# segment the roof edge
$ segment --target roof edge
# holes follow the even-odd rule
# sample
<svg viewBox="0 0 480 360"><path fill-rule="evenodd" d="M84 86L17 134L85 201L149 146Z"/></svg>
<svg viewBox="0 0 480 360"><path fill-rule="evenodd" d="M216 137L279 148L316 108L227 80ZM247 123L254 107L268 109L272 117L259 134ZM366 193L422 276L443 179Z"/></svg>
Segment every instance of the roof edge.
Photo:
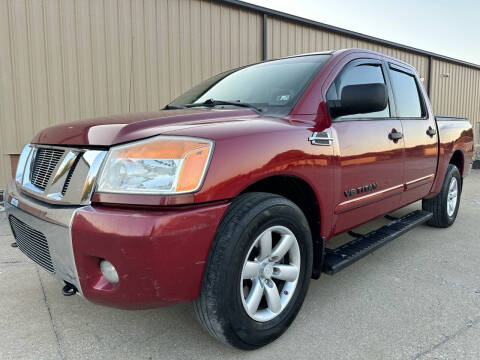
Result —
<svg viewBox="0 0 480 360"><path fill-rule="evenodd" d="M480 70L480 65L466 61L431 52L413 47L390 41L364 34L319 22L305 18L293 15L272 9L253 4L238 0L215 0L218 2L227 4L236 7L252 10L259 13L269 15L312 26L321 29L355 38L368 41L387 46L434 58L434 59L443 60L452 63L461 65Z"/></svg>

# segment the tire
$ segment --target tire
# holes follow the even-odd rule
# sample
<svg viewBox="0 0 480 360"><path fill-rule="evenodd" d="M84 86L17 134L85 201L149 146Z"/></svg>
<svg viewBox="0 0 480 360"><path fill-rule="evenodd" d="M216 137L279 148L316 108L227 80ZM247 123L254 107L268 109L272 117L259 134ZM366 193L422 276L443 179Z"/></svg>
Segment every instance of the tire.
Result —
<svg viewBox="0 0 480 360"><path fill-rule="evenodd" d="M427 222L428 225L441 228L446 228L452 225L455 221L459 209L462 186L462 179L457 167L449 163L441 191L436 197L429 199L422 199L422 209L433 213L433 217ZM457 188L455 206L449 206L449 191L456 181L456 190Z"/></svg>
<svg viewBox="0 0 480 360"><path fill-rule="evenodd" d="M241 349L250 350L261 347L277 339L289 326L296 316L306 296L312 271L312 240L308 223L303 213L295 204L283 197L271 194L255 192L243 194L234 200L227 211L218 229L211 248L203 277L201 295L194 303L194 309L199 321L208 332L221 341ZM275 252L282 240L291 238L291 233L298 246L294 245L293 240L289 240L292 244L282 261L288 258L290 262L286 266L291 266L292 262L299 259L299 268L294 290L290 292L283 290L294 282L281 281L275 278L278 267L272 266L273 273L267 270L268 264L263 267L258 267L260 275L252 280L246 275L247 263L259 262L263 257L262 253L263 245L262 239L273 239L271 256L266 256L264 262L273 261ZM254 284L263 284L262 299L256 312L252 310L249 315L245 290L251 282L250 294L254 297ZM280 298L288 300L277 314L270 311L270 304L279 305L275 301L268 302L266 293L270 293L273 289L278 290ZM275 242L276 230L285 232L285 237L281 237Z"/></svg>

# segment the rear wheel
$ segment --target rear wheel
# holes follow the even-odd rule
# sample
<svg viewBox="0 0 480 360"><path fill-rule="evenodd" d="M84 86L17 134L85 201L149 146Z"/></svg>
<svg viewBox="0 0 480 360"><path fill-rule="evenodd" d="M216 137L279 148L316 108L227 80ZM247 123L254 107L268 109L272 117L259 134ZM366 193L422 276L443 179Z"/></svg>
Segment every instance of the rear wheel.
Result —
<svg viewBox="0 0 480 360"><path fill-rule="evenodd" d="M462 181L458 168L455 165L449 164L441 191L437 196L431 199L426 199L422 200L422 209L433 213L432 219L427 222L427 224L435 227L439 227L443 228L451 226L455 220L458 212L460 201Z"/></svg>
<svg viewBox="0 0 480 360"><path fill-rule="evenodd" d="M308 288L312 267L312 242L308 223L303 213L294 203L277 195L262 193L246 193L233 201L220 225L210 251L202 284L201 294L194 304L195 311L200 322L213 336L226 343L242 349L254 349L270 343L281 335L295 318L304 300Z"/></svg>

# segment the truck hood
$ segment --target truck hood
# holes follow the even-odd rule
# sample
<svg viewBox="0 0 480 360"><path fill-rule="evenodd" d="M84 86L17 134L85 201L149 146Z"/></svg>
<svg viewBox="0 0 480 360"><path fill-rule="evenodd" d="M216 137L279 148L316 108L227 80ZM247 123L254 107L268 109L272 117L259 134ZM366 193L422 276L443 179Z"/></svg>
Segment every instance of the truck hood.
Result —
<svg viewBox="0 0 480 360"><path fill-rule="evenodd" d="M100 146L108 146L181 130L184 134L186 129L202 127L206 125L223 123L240 122L261 118L257 113L249 109L234 109L230 110L222 109L182 109L180 110L163 110L155 112L129 114L100 117L57 125L44 129L35 136L31 143L55 145ZM196 135L192 132L192 136Z"/></svg>

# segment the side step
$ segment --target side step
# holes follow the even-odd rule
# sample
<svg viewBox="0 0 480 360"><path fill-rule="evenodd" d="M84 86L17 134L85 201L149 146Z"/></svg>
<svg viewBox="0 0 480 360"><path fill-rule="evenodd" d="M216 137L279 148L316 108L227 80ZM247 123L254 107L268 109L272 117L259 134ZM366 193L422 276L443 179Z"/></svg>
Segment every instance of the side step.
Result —
<svg viewBox="0 0 480 360"><path fill-rule="evenodd" d="M372 252L400 236L418 225L422 224L430 219L434 214L421 210L416 210L400 218L396 219L385 225L364 235L354 233L355 239L335 249L326 249L323 271L328 274L332 275L345 268Z"/></svg>

